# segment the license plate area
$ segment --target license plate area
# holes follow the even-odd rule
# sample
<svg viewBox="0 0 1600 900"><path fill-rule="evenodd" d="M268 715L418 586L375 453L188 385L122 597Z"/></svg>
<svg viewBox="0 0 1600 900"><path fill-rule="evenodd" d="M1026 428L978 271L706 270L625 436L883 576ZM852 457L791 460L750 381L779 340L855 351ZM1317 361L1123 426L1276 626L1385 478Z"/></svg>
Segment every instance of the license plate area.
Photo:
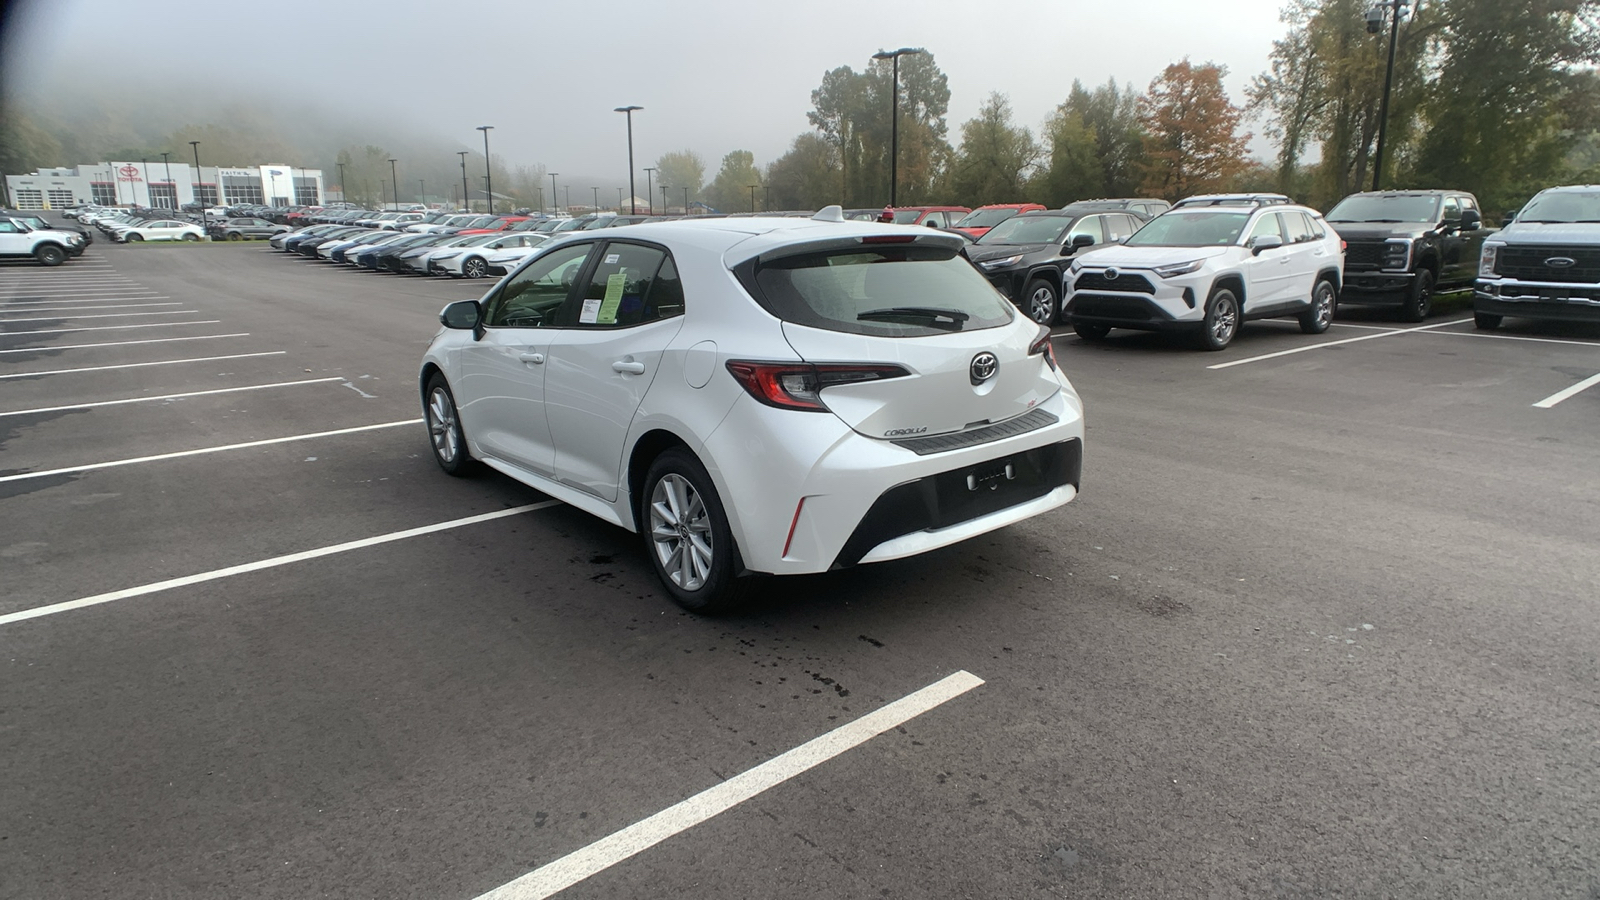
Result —
<svg viewBox="0 0 1600 900"><path fill-rule="evenodd" d="M1060 445L1051 445L933 476L932 481L931 516L934 528L947 527L1042 496L1063 482Z"/></svg>

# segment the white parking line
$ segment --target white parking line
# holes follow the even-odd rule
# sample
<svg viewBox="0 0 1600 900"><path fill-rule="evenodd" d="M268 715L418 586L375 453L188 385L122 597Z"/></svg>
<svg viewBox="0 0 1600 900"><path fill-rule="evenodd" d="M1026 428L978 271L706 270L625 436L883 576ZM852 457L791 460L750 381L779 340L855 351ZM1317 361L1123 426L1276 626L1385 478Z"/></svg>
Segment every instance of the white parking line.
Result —
<svg viewBox="0 0 1600 900"><path fill-rule="evenodd" d="M217 361L261 357L286 355L287 351L272 351L209 357L133 363L41 371L0 374L0 379L27 378L40 376L160 366L188 363Z"/></svg>
<svg viewBox="0 0 1600 900"><path fill-rule="evenodd" d="M0 615L0 626L136 597L290 564L453 529L559 505L559 501L549 500L523 506L434 524L378 536L281 556L136 587Z"/></svg>
<svg viewBox="0 0 1600 900"><path fill-rule="evenodd" d="M476 900L543 900L770 789L984 684L981 678L962 670L773 758L643 820L479 896Z"/></svg>
<svg viewBox="0 0 1600 900"><path fill-rule="evenodd" d="M1571 339L1541 338L1514 335L1475 332L1426 332L1431 335L1477 338L1575 345L1583 346L1600 347L1600 342Z"/></svg>
<svg viewBox="0 0 1600 900"><path fill-rule="evenodd" d="M166 295L127 295L101 296L78 298L73 295L68 297L21 300L0 303L0 311L26 312L41 304L69 304L78 305L135 300L139 301L171 299Z"/></svg>
<svg viewBox="0 0 1600 900"><path fill-rule="evenodd" d="M153 289L125 286L106 286L104 287L88 288L66 291L37 291L29 290L13 292L0 299L5 304L61 300L67 300L72 298L101 299L108 297L115 297L145 295L159 293L158 289Z"/></svg>
<svg viewBox="0 0 1600 900"><path fill-rule="evenodd" d="M1599 373L1533 404L1537 408L1548 409L1581 392L1600 383L1600 374Z"/></svg>
<svg viewBox="0 0 1600 900"><path fill-rule="evenodd" d="M122 309L177 306L181 304L177 301L169 302L141 303L119 303L111 305L87 305L60 307L26 307L13 310L0 310L0 312L75 312L83 310ZM83 301L93 303L99 303L103 301ZM77 301L58 301L62 302L79 302Z"/></svg>
<svg viewBox="0 0 1600 900"><path fill-rule="evenodd" d="M243 337L250 336L250 333L230 333L232 334L210 335L126 341L107 342L73 345L44 345L36 347L18 348L0 350L0 354L52 352L62 350L96 348L187 341Z"/></svg>
<svg viewBox="0 0 1600 900"><path fill-rule="evenodd" d="M1277 358L1313 350L1382 338L1394 335L1408 334L1472 321L1470 318L1410 328L1387 330L1380 333L1308 345L1248 358L1207 366L1208 370L1224 369L1245 364Z"/></svg>
<svg viewBox="0 0 1600 900"><path fill-rule="evenodd" d="M86 315L65 315L19 318L6 318L0 317L0 325L19 322L54 321L66 319L88 319L115 318L199 314L199 310L170 310L155 312L121 313L105 313Z"/></svg>
<svg viewBox="0 0 1600 900"><path fill-rule="evenodd" d="M51 407L9 411L0 411L0 418L129 404L179 399L192 397L261 390L284 387L347 381L342 376L298 381L246 386L157 396L132 398Z"/></svg>
<svg viewBox="0 0 1600 900"><path fill-rule="evenodd" d="M221 320L197 320L199 321L125 325L78 327L71 328L16 331L0 331L0 338L23 335L65 333L70 332L108 330L121 330L138 328L161 327L171 327L188 325L219 324ZM53 349L48 347L30 348L33 349Z"/></svg>
<svg viewBox="0 0 1600 900"><path fill-rule="evenodd" d="M281 444L412 425L422 424L423 419L413 419L313 433L304 434L173 452L148 456L0 476L0 483L55 476L144 463Z"/></svg>

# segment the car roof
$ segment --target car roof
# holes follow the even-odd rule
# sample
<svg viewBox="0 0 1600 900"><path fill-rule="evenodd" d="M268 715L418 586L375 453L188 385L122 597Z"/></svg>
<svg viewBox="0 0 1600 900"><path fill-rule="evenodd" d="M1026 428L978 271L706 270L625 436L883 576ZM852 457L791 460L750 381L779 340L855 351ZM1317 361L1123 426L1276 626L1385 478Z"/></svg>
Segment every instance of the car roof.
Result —
<svg viewBox="0 0 1600 900"><path fill-rule="evenodd" d="M1235 206L1246 206L1287 205L1293 202L1286 195L1275 193L1232 193L1221 194L1196 195L1182 199L1173 205L1174 209L1194 207Z"/></svg>
<svg viewBox="0 0 1600 900"><path fill-rule="evenodd" d="M820 248L834 244L846 246L857 243L861 237L903 236L919 244L946 246L954 250L966 245L966 239L956 233L916 226L897 226L884 223L849 220L838 222L809 218L708 218L642 223L628 227L625 233L604 230L593 232L567 232L568 238L558 243L565 244L573 240L602 239L656 241L671 246L722 254L726 265L730 267L776 250L813 246ZM556 246L558 241L553 239L540 247Z"/></svg>

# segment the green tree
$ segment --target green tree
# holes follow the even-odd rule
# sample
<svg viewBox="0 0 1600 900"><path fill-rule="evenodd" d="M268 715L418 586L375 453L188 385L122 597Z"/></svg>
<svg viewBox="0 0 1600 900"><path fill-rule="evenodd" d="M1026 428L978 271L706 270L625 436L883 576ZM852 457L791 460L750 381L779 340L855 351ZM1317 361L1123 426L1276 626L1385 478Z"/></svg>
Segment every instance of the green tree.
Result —
<svg viewBox="0 0 1600 900"><path fill-rule="evenodd" d="M1144 191L1170 200L1218 189L1248 166L1245 150L1251 135L1238 132L1243 111L1230 102L1220 82L1226 68L1209 62L1195 67L1187 58L1170 66L1151 83L1147 96L1140 101L1141 121L1150 140Z"/></svg>
<svg viewBox="0 0 1600 900"><path fill-rule="evenodd" d="M1247 110L1266 119L1266 135L1279 145L1276 190L1290 194L1300 161L1315 133L1317 124L1329 101L1324 89L1325 75L1324 62L1307 26L1315 14L1317 0L1296 0L1282 11L1280 18L1291 26L1289 34L1273 43L1269 72L1256 75L1249 88Z"/></svg>
<svg viewBox="0 0 1600 900"><path fill-rule="evenodd" d="M1097 135L1094 129L1086 123L1084 115L1062 104L1046 125L1045 134L1049 147L1048 162L1039 172L1032 186L1032 193L1037 201L1051 207L1063 206L1076 200L1107 196L1103 164L1098 151Z"/></svg>
<svg viewBox="0 0 1600 900"><path fill-rule="evenodd" d="M827 205L841 203L838 173L838 152L836 147L820 134L804 133L795 138L788 152L767 167L765 182L772 190L772 203L776 209L818 209Z"/></svg>
<svg viewBox="0 0 1600 900"><path fill-rule="evenodd" d="M720 170L711 184L704 190L707 204L723 212L735 212L750 211L752 206L750 186L755 184L758 205L761 193L761 176L754 164L754 156L750 151L736 150L729 153L723 158Z"/></svg>
<svg viewBox="0 0 1600 900"><path fill-rule="evenodd" d="M662 154L655 163L661 183L670 186L670 198L683 199L683 188L688 188L690 199L698 198L703 188L706 168L704 160L694 151L686 149Z"/></svg>
<svg viewBox="0 0 1600 900"><path fill-rule="evenodd" d="M847 206L859 207L886 204L889 194L893 70L891 60L874 60L859 74L846 65L825 73L822 83L812 94L813 109L808 114L809 121L839 153L840 200ZM900 61L899 95L897 198L904 205L932 200L954 154L947 141L948 79L938 67L931 52L903 56Z"/></svg>
<svg viewBox="0 0 1600 900"><path fill-rule="evenodd" d="M1087 196L1126 197L1137 194L1143 182L1145 163L1145 136L1139 113L1141 96L1131 85L1120 89L1113 77L1104 85L1088 90L1075 80L1067 99L1059 109L1062 114L1078 117L1084 129L1092 133L1101 172L1100 182L1095 192Z"/></svg>
<svg viewBox="0 0 1600 900"><path fill-rule="evenodd" d="M1005 95L994 91L983 104L977 116L962 125L962 142L951 164L948 184L953 201L970 206L1004 202L1026 202L1028 178L1040 161L1041 150L1029 129L1013 124L1011 107Z"/></svg>
<svg viewBox="0 0 1600 900"><path fill-rule="evenodd" d="M0 110L0 117L5 123L0 129L0 174L18 175L31 173L42 167L50 167L64 164L61 159L62 149L60 142L29 115L15 105L5 104Z"/></svg>

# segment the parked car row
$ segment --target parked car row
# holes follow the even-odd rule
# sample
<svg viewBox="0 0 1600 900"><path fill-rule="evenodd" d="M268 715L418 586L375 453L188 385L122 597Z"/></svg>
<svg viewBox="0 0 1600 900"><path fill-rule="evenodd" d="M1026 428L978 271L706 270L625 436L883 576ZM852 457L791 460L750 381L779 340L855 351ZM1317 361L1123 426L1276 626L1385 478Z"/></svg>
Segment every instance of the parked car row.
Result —
<svg viewBox="0 0 1600 900"><path fill-rule="evenodd" d="M549 236L526 231L409 232L367 226L324 223L277 235L270 240L271 247L304 257L399 274L478 278L507 271Z"/></svg>
<svg viewBox="0 0 1600 900"><path fill-rule="evenodd" d="M122 243L152 241L199 241L207 236L201 225L167 209L139 210L126 210L111 208L99 208L87 211L79 210L78 221L93 225L114 241Z"/></svg>

